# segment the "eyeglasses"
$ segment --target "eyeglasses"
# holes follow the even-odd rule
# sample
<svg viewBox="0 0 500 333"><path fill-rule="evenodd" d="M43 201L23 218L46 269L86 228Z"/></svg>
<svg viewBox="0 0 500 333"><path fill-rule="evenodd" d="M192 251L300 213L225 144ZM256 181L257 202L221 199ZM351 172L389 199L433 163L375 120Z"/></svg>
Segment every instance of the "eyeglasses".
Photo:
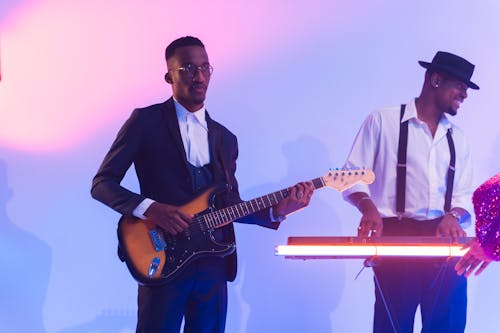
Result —
<svg viewBox="0 0 500 333"><path fill-rule="evenodd" d="M178 70L187 75L189 75L189 77L194 77L198 70L205 76L210 76L213 72L213 67L209 64L205 64L201 66L196 66L192 64L187 64L186 66L180 67L176 70Z"/></svg>

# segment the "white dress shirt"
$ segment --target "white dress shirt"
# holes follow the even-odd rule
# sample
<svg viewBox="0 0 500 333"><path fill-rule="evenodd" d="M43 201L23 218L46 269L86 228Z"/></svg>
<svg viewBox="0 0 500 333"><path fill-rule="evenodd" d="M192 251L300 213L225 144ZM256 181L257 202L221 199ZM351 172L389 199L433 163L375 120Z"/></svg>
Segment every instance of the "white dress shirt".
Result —
<svg viewBox="0 0 500 333"><path fill-rule="evenodd" d="M208 129L205 117L205 108L204 106L200 109L194 112L190 112L174 99L175 107L179 124L180 131L186 154L188 161L193 165L197 167L202 167L210 162L208 136Z"/></svg>
<svg viewBox="0 0 500 333"><path fill-rule="evenodd" d="M446 188L446 180L450 159L449 145L446 136L449 127L452 131L452 135L456 151L456 166L451 207L461 207L471 213L472 177L472 164L469 146L461 129L451 123L445 114L440 120L436 131L433 137L426 123L418 119L414 99L407 104L402 122L409 120L408 133L405 217L421 220L437 218L444 214L444 203ZM397 217L396 206L396 172L400 117L400 106L375 111L366 118L359 131L347 160L346 167L354 167L372 169L375 174L375 180L373 184L369 185L359 183L342 193L345 199L351 194L357 192L364 192L368 194L378 209L382 217ZM470 215L460 221L463 227L470 225Z"/></svg>

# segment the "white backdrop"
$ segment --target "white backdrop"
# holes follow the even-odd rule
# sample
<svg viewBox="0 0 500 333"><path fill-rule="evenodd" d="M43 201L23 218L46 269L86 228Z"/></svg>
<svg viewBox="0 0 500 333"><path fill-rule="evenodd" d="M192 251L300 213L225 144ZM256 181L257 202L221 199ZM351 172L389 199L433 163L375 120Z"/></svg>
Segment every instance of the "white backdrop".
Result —
<svg viewBox="0 0 500 333"><path fill-rule="evenodd" d="M237 172L242 196L247 200L288 186L298 181L315 178L343 164L362 119L374 108L400 104L419 94L425 72L416 61L430 61L437 50L456 52L477 65L473 79L482 89L471 92L454 120L468 134L475 159L475 186L500 170L500 136L496 92L500 75L498 38L500 6L496 1L431 1L405 2L393 0L363 1L344 0L276 1L185 1L1 0L0 5L0 216L0 332L80 333L85 332L127 333L135 331L136 284L116 255L116 225L119 215L90 198L90 182L115 135L133 108L162 101L170 96L170 88L163 80L165 69L163 54L166 44L182 35L196 35L204 41L214 69L206 104L212 116L232 130L239 137L240 153ZM317 190L309 208L288 218L278 231L238 225L239 276L230 286L227 332L367 332L371 330L373 297L372 274L368 268L354 281L362 260L295 261L274 256L274 245L285 244L288 236L353 236L360 215L332 189ZM468 332L492 332L497 326L500 265L492 264L482 276L469 279ZM132 174L125 181L131 188L138 188Z"/></svg>

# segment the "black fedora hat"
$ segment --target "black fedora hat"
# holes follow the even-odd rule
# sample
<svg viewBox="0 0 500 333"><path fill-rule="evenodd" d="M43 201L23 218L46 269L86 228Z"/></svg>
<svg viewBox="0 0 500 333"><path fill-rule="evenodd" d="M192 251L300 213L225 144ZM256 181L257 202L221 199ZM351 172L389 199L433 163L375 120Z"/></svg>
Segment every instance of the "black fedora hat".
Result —
<svg viewBox="0 0 500 333"><path fill-rule="evenodd" d="M448 52L438 51L430 63L422 61L418 61L420 65L425 68L448 74L462 82L464 82L469 87L473 89L479 89L479 87L474 83L470 81L472 75L474 71L474 65L468 61L463 58Z"/></svg>

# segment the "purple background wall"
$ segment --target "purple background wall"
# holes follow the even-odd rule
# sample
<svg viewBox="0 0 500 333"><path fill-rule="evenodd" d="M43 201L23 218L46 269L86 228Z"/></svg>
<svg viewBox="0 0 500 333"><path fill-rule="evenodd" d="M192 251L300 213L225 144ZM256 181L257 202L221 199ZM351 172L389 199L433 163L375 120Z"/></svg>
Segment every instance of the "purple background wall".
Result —
<svg viewBox="0 0 500 333"><path fill-rule="evenodd" d="M238 135L241 152L237 172L243 197L247 199L325 174L329 168L341 167L363 118L374 108L405 102L419 93L424 73L417 60L430 60L438 49L458 53L476 64L475 80L482 90L471 92L455 120L468 134L475 159L475 185L500 171L500 138L497 96L500 50L498 43L500 4L494 1L423 1L413 3L391 0L365 1L339 0L283 1L121 1L3 0L0 4L0 53L2 76L0 83L0 262L0 332L78 333L83 332L134 332L137 287L116 255L115 227L119 215L89 198L90 181L117 131L134 107L149 105L170 97L170 87L162 80L165 69L163 50L170 41L182 35L196 35L204 41L215 70L206 103L211 114ZM291 216L277 233L250 226L236 226L241 266L237 280L231 284L227 332L367 332L371 328L373 296L371 270L353 280L363 263L359 260L293 261L274 256L274 246L285 243L288 236L323 235L353 235L360 215L332 189L321 189L314 195L310 208ZM500 265L493 264L481 277L470 279L468 332L494 331L498 309ZM130 174L125 183L136 189L137 185Z"/></svg>

